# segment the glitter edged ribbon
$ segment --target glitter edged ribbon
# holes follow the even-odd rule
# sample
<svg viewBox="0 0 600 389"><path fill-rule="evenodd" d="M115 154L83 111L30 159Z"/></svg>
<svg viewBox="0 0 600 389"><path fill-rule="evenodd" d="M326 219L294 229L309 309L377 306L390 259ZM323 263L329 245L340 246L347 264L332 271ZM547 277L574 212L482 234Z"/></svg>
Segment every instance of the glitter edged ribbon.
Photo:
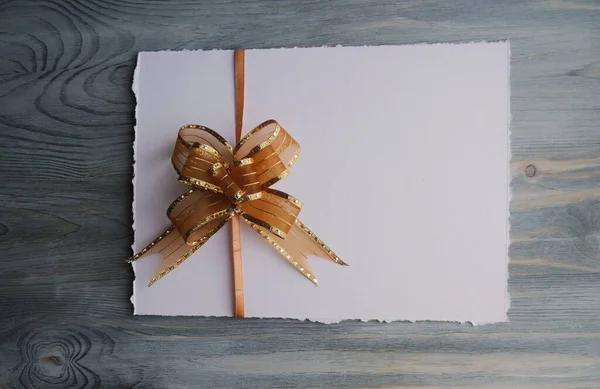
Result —
<svg viewBox="0 0 600 389"><path fill-rule="evenodd" d="M340 258L297 218L302 206L301 201L283 192L269 188L274 184L286 177L300 150L299 144L274 120L267 120L251 131L233 148L215 131L201 125L186 125L180 128L171 162L179 176L179 181L192 187L168 206L167 215L173 225L127 262L132 262L146 255L160 253L163 257L159 268L149 285L153 284L180 264L199 248L237 213L248 224L302 274L317 285L317 278L308 265L307 256L314 255L342 265L347 265Z"/></svg>

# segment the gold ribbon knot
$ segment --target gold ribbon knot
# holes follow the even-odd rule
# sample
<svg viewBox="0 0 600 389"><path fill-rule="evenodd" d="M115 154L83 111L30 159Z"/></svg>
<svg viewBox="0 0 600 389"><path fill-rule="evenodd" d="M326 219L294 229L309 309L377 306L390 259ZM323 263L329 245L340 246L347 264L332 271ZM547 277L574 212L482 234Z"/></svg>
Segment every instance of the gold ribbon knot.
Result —
<svg viewBox="0 0 600 389"><path fill-rule="evenodd" d="M312 255L327 259L341 265L347 265L332 250L297 218L303 204L299 200L283 192L269 188L274 184L288 175L289 170L299 155L300 145L275 120L268 120L256 127L240 140L235 149L216 132L202 125L186 125L180 128L171 162L179 175L179 181L192 187L168 206L167 215L173 225L127 262L132 262L146 255L160 253L162 257L161 263L149 286L170 272L198 249L237 213L247 223L299 272L318 286L318 280L308 264L307 257Z"/></svg>

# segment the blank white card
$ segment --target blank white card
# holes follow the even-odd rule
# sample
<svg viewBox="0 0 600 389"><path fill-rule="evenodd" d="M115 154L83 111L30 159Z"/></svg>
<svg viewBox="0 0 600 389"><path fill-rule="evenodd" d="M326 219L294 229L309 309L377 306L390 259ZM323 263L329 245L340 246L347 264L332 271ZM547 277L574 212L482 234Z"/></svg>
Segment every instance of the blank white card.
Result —
<svg viewBox="0 0 600 389"><path fill-rule="evenodd" d="M299 218L351 266L343 267L317 257L309 259L321 286L315 287L249 227L242 222L242 248L246 317L292 318L331 322L348 319L469 321L476 324L506 321L509 302L507 291L509 177L509 42L402 46L246 50L244 133L267 119L275 119L300 143L302 150L288 177L273 186L304 201ZM184 189L169 160L180 125L191 123L206 125L234 143L234 90L233 51L140 52L133 87L138 103L135 147L134 209L135 251L139 251L170 225L164 211ZM231 316L233 311L230 229L227 225L185 262L150 288L146 287L160 260L157 255L136 261L133 302L137 315Z"/></svg>

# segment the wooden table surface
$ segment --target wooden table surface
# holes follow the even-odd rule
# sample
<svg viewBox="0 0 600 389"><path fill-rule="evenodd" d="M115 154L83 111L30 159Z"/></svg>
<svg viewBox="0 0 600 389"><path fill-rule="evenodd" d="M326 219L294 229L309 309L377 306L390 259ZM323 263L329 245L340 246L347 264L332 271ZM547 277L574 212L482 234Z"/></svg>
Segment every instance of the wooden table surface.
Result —
<svg viewBox="0 0 600 389"><path fill-rule="evenodd" d="M506 1L414 1L410 2L358 1L196 1L80 0L29 1L1 0L0 13L0 388L450 388L600 388L600 2L590 0ZM289 320L237 320L221 318L132 317L132 269L122 261L131 254L132 149L135 100L130 89L136 53L144 50L289 47L298 46L410 44L425 42L460 42L510 39L512 53L511 80L513 199L511 203L510 292L512 300L508 323L474 327L469 324L423 322L415 323L344 322L335 326Z"/></svg>

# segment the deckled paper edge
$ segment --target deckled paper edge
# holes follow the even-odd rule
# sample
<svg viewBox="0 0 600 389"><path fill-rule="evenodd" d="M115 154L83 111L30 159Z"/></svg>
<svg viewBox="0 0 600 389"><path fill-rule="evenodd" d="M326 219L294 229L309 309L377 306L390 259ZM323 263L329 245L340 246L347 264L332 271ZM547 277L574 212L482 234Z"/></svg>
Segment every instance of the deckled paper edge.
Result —
<svg viewBox="0 0 600 389"><path fill-rule="evenodd" d="M512 134L511 91L511 60L510 39L490 41L483 40L479 41L426 43L399 45L370 45L354 46L334 45L310 46L304 47L300 46L288 47L247 49L251 50L273 50L307 48L322 47L384 47L407 46L447 46L481 44L507 44L508 83L507 104L507 198L506 237L507 243L506 247L505 286L505 300L504 317L501 321L477 322L470 320L454 321L415 320L405 319L396 320L382 319L321 319L299 318L248 316L244 319L284 320L304 321L325 324L336 324L344 322L360 322L365 323L369 322L388 323L425 323L429 322L467 324L474 326L509 322L508 311L511 306L511 300L508 288L508 283L510 276L508 266L510 262L509 249L511 243L510 234L510 204L513 198L513 193L511 184L513 177L510 169L512 158L511 138ZM132 227L134 234L136 229L135 220L135 191L136 169L137 131L139 96L139 78L140 58L143 53L149 54L179 52L218 51L232 51L232 49L212 49L206 50L200 49L194 50L186 49L172 50L145 51L138 52L135 69L133 74L132 89L136 101L133 149L133 175L132 183L134 187L134 195L132 203L133 222ZM134 315L139 315L136 311L135 294L135 285L136 281L134 263L132 265L134 275L132 295L130 300L134 307ZM171 317L233 318L230 316L168 315ZM153 316L164 317L164 315L147 315L141 314L141 316ZM132 249L135 253L135 234Z"/></svg>
<svg viewBox="0 0 600 389"><path fill-rule="evenodd" d="M132 211L132 229L134 238L131 247L134 254L135 252L135 243L136 219L135 208L136 174L137 131L139 98L139 77L140 57L143 52L138 52L136 59L136 65L133 74L133 79L131 88L136 102L134 113L134 119L135 123L133 127L134 133L134 138L132 147L133 151L133 175L132 182L133 188ZM133 273L132 292L130 299L134 309L133 315L137 315L137 309L135 292L136 276L134 263L131 263Z"/></svg>
<svg viewBox="0 0 600 389"><path fill-rule="evenodd" d="M507 202L507 215L506 219L507 227L506 238L507 242L506 247L505 286L505 313L504 322L509 322L508 312L511 307L511 299L509 289L509 281L510 277L509 268L510 260L509 253L511 242L510 231L511 227L510 218L510 205L513 199L512 182L513 177L511 172L512 150L511 140L512 138L512 122L511 99L511 49L510 40L506 39L507 49L507 53L508 83L507 87L508 91L507 96L508 99L507 104L507 166Z"/></svg>

